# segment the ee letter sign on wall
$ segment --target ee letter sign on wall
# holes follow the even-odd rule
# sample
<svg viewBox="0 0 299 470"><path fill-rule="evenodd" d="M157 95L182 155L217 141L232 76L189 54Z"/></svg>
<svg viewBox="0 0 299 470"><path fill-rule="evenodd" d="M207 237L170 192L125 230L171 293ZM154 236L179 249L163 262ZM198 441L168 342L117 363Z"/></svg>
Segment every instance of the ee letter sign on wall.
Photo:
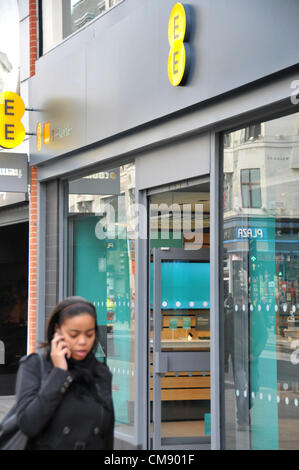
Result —
<svg viewBox="0 0 299 470"><path fill-rule="evenodd" d="M7 92L9 91L0 93L0 146L8 149L17 147L19 145L23 142L25 135L25 129L21 121L25 111L25 106L23 101L20 96L13 92Z"/></svg>
<svg viewBox="0 0 299 470"><path fill-rule="evenodd" d="M191 15L188 7L178 2L173 8L170 15L168 26L168 38L170 49L168 59L168 75L170 83L174 86L184 85L190 68L190 55L191 57L190 47L188 41L190 37L191 21Z"/></svg>

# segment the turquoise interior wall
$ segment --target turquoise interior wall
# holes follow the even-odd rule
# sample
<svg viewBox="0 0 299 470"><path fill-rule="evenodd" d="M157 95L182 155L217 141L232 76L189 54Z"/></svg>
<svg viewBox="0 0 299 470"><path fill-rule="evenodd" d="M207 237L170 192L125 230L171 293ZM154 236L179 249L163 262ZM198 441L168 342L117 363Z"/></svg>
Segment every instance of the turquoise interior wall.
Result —
<svg viewBox="0 0 299 470"><path fill-rule="evenodd" d="M163 262L161 266L161 306L168 309L210 309L210 263L201 263L179 262L174 261L172 262ZM151 286L153 282L153 263L151 263ZM150 301L153 302L153 293L151 290L150 297ZM163 302L168 302L166 307L162 305ZM194 303L192 307L190 305L190 300ZM180 301L180 305L176 304Z"/></svg>
<svg viewBox="0 0 299 470"><path fill-rule="evenodd" d="M128 424L130 420L130 394L132 377L131 372L131 329L130 306L130 279L128 245L127 240L100 240L95 235L95 227L100 218L93 216L79 217L74 220L74 249L73 253L74 273L74 295L81 295L96 305L98 326L110 325L111 331L108 335L107 342L108 355L107 362L113 374L113 398L115 410L116 421ZM113 316L112 320L107 320L107 298L114 299Z"/></svg>
<svg viewBox="0 0 299 470"><path fill-rule="evenodd" d="M98 325L106 325L106 311L101 302L106 302L107 292L107 288L106 271L101 269L101 263L105 265L106 255L106 251L105 242L98 239L95 235L95 226L99 219L95 216L87 217L77 218L74 222L74 235L73 233L74 247L73 257L74 269L73 275L74 283L74 295L80 295L92 302L96 302L97 317Z"/></svg>

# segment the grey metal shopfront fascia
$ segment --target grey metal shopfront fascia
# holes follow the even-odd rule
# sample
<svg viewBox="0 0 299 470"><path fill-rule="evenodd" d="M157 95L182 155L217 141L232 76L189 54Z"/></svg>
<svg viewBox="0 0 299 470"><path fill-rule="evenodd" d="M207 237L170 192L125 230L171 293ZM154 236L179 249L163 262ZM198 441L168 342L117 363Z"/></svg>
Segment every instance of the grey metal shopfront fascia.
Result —
<svg viewBox="0 0 299 470"><path fill-rule="evenodd" d="M37 152L35 137L30 137L31 164L44 163L49 160L109 139L183 110L218 99L251 83L298 64L297 46L299 35L296 20L299 14L299 3L295 0L289 0L287 9L281 0L251 0L250 4L246 0L208 1L188 0L192 13L192 25L190 43L192 53L190 74L185 86L173 87L169 82L167 71L169 47L167 36L169 16L175 0L150 0L150 9L148 0L126 0L109 12L64 41L37 61L36 75L29 80L30 107L46 111L30 114L30 128L35 130L37 122L50 122L51 131L51 141ZM265 25L267 25L267 40L265 40ZM269 8L271 8L271 21L269 21ZM287 30L288 34L278 33ZM236 40L240 45L235 48Z"/></svg>

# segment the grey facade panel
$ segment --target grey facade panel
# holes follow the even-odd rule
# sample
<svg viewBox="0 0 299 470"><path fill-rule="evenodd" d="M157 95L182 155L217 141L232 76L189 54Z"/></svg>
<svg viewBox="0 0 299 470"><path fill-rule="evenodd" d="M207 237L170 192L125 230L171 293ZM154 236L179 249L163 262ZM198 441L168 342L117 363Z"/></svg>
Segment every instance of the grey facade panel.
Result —
<svg viewBox="0 0 299 470"><path fill-rule="evenodd" d="M37 121L49 121L54 132L52 142L37 153L34 136L30 140L31 163L35 164L100 141L199 103L203 102L294 65L298 63L299 55L297 46L299 34L296 20L299 14L299 3L295 0L289 0L287 6L280 0L223 1L217 0L189 0L193 15L193 28L190 42L192 50L192 66L188 81L184 87L174 87L170 85L167 73L167 63L169 48L167 35L169 14L175 2L170 0L126 0L107 14L93 22L83 30L64 41L37 62L37 75L30 80L30 106L49 111L44 113L30 113L30 129L35 130Z"/></svg>
<svg viewBox="0 0 299 470"><path fill-rule="evenodd" d="M210 137L208 133L203 135L181 140L178 142L174 142L166 146L154 149L139 156L136 160L136 188L143 189L166 184L176 181L209 174L210 168Z"/></svg>
<svg viewBox="0 0 299 470"><path fill-rule="evenodd" d="M236 93L224 99L215 100L207 106L177 114L175 119L171 118L156 122L150 126L146 126L133 133L124 134L115 139L81 152L74 153L71 158L55 158L38 167L38 181L43 181L83 170L91 172L100 165L103 170L116 167L120 162L112 164L112 160L130 158L134 155L148 155L147 149L164 145L181 137L196 134L203 134L209 129L220 131L245 124L250 120L268 119L274 113L295 111L295 106L291 104L290 95L290 84L298 78L298 72L294 71L284 76L260 84L241 93Z"/></svg>
<svg viewBox="0 0 299 470"><path fill-rule="evenodd" d="M58 301L59 278L58 273L58 266L59 260L58 251L58 196L59 198L58 183L57 179L46 184L46 228L45 251L45 283L46 287L45 292L45 318L47 320L52 309Z"/></svg>

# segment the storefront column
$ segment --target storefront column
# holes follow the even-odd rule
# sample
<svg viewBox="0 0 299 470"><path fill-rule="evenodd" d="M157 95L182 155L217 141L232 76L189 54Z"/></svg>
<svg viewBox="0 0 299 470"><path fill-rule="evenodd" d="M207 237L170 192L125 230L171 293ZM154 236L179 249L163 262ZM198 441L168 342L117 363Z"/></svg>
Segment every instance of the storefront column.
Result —
<svg viewBox="0 0 299 470"><path fill-rule="evenodd" d="M37 190L37 167L31 167L31 185L30 192L29 215L29 280L28 303L28 331L27 350L28 354L34 351L36 346L36 329L37 297L37 244L38 218L37 201L38 197ZM37 59L37 23L36 0L29 0L29 74L32 78L35 74L35 63Z"/></svg>
<svg viewBox="0 0 299 470"><path fill-rule="evenodd" d="M147 274L145 268L148 264L147 255L148 238L147 230L148 223L147 220L147 201L146 192L136 190L136 197L137 207L141 208L138 212L138 221L136 237L136 306L135 335L135 373L136 377L135 384L135 426L136 444L143 449L147 449L148 444L147 439L147 391L145 385L148 381L146 363L147 363L148 333L146 325L148 324L148 315L147 294L148 285Z"/></svg>
<svg viewBox="0 0 299 470"><path fill-rule="evenodd" d="M210 173L210 264L211 269L210 282L211 316L210 321L211 341L210 354L211 396L211 449L215 450L220 449L220 346L219 317L219 298L220 260L220 255L219 251L220 241L220 210L219 165L219 136L215 132L211 132L210 139L210 153L211 151L210 160L211 164Z"/></svg>

